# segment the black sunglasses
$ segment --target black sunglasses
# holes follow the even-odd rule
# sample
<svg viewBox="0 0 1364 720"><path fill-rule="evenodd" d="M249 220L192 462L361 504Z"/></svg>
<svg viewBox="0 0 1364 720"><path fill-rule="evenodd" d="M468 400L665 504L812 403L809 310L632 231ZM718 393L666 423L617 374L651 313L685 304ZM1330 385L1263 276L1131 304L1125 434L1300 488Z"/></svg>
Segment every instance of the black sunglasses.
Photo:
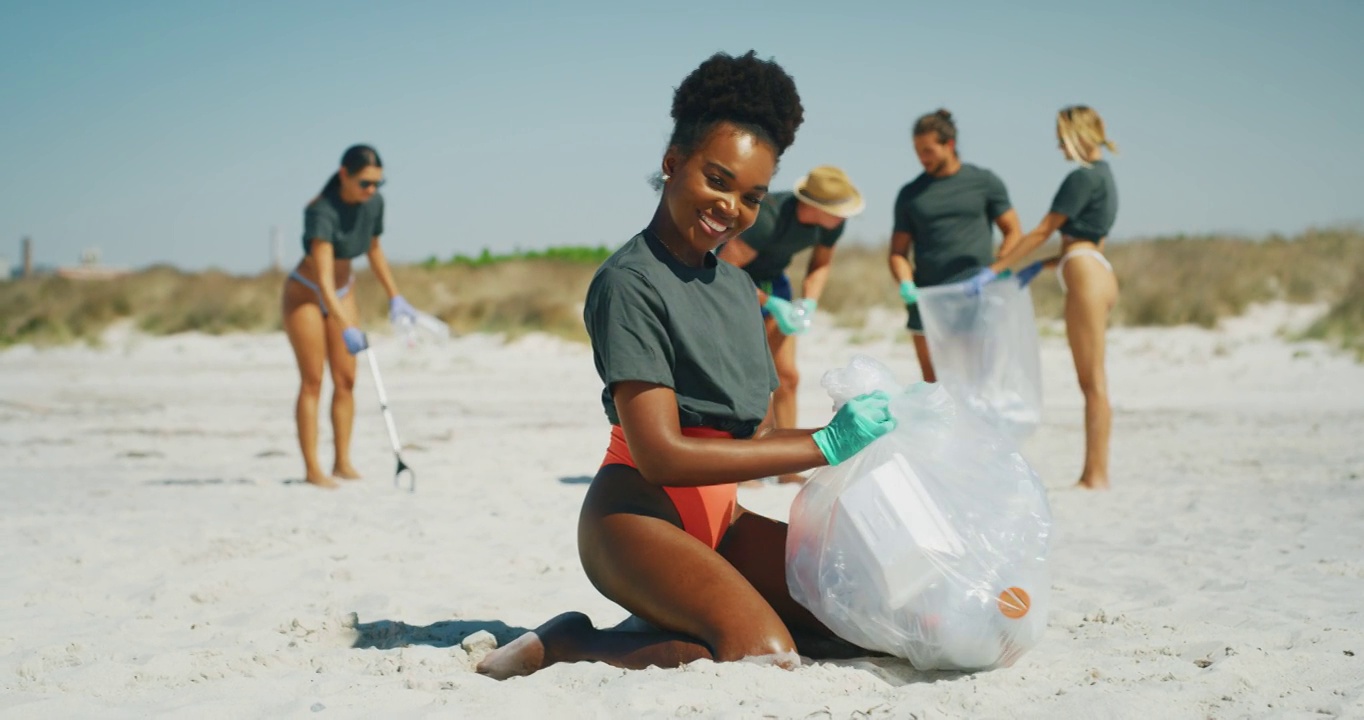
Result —
<svg viewBox="0 0 1364 720"><path fill-rule="evenodd" d="M386 180L381 179L377 181L365 180L360 180L358 184L361 189L367 190L373 188L377 189L385 184Z"/></svg>

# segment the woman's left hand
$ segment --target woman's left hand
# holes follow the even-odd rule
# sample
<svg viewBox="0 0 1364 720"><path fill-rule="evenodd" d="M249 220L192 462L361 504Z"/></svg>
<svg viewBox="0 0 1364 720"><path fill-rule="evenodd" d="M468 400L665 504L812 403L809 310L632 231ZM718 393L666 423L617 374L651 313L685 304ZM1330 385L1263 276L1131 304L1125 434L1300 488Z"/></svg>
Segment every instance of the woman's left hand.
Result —
<svg viewBox="0 0 1364 720"><path fill-rule="evenodd" d="M996 271L989 267L984 267L967 281L964 290L967 295L974 296L979 295L988 284L996 279L997 275Z"/></svg>
<svg viewBox="0 0 1364 720"><path fill-rule="evenodd" d="M404 322L415 323L417 319L417 311L413 306L400 295L396 295L390 301L389 319L392 324L400 324Z"/></svg>
<svg viewBox="0 0 1364 720"><path fill-rule="evenodd" d="M1045 266L1047 261L1043 260L1038 260L1019 270L1016 275L1021 287L1025 287L1042 271Z"/></svg>

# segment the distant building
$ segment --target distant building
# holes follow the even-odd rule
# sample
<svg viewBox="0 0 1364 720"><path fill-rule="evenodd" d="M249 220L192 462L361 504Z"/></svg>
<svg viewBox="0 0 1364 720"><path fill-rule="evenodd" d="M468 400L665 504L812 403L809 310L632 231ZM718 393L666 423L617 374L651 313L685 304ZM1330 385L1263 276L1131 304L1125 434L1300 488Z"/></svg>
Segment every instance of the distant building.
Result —
<svg viewBox="0 0 1364 720"><path fill-rule="evenodd" d="M60 267L56 269L56 276L77 280L104 280L111 279L125 275L129 273L127 269L108 267L100 264L100 252L98 248L88 248L81 253L80 265L73 267Z"/></svg>
<svg viewBox="0 0 1364 720"><path fill-rule="evenodd" d="M4 256L0 256L0 281L9 280L15 276L15 270L8 258Z"/></svg>

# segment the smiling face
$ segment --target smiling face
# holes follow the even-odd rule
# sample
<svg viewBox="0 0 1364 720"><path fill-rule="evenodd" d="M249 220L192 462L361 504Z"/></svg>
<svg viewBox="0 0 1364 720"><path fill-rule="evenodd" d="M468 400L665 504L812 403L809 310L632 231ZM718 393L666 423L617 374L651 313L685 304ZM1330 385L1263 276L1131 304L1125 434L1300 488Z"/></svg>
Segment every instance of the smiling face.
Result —
<svg viewBox="0 0 1364 720"><path fill-rule="evenodd" d="M728 123L718 123L690 155L684 156L678 147L670 147L664 158L663 171L670 177L664 187L662 203L668 222L659 228L660 239L686 262L693 264L717 246L734 238L753 225L776 167L777 155L772 147L749 132Z"/></svg>

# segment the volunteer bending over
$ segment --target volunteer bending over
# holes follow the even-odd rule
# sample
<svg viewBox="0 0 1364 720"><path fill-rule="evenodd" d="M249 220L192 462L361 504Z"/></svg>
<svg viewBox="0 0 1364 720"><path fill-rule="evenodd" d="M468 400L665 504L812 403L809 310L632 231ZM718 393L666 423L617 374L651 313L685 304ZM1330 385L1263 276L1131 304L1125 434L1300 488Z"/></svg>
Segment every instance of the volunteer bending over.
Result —
<svg viewBox="0 0 1364 720"><path fill-rule="evenodd" d="M829 276L836 243L843 233L846 219L861 213L865 204L860 194L840 168L820 165L795 184L794 192L769 193L762 202L755 224L739 237L726 243L719 253L719 258L744 269L757 286L757 297L765 322L765 332L780 384L773 396L771 425L776 428L796 427L798 374L795 336L807 330ZM800 301L793 302L792 288L786 270L795 254L813 248L802 284ZM796 473L779 477L780 482L800 482L804 478Z"/></svg>

